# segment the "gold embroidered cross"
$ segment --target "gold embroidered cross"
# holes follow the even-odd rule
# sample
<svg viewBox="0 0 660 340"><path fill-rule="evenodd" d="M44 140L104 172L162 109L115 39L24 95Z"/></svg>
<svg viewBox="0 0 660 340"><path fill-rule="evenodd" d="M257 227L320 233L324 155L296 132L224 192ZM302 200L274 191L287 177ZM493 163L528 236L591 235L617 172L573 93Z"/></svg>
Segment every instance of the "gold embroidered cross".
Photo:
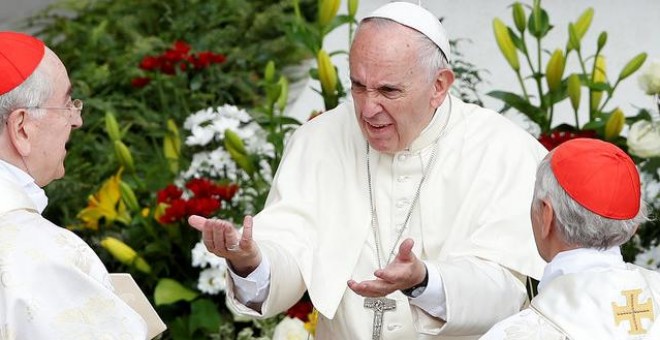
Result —
<svg viewBox="0 0 660 340"><path fill-rule="evenodd" d="M620 293L626 297L626 306L617 306L615 302L612 302L615 323L617 326L623 321L628 321L630 324L629 334L633 335L642 334L646 334L646 330L641 326L641 318L647 318L652 321L654 320L653 303L650 298L641 304L637 303L639 295L642 291L641 289L637 289L633 290L625 290Z"/></svg>

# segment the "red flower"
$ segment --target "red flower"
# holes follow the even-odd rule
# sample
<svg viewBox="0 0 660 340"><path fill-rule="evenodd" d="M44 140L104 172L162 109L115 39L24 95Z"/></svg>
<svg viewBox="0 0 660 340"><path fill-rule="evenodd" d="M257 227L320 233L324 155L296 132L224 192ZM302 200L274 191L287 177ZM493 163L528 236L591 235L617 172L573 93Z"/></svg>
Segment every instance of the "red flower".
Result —
<svg viewBox="0 0 660 340"><path fill-rule="evenodd" d="M212 197L214 193L214 184L210 180L203 178L193 178L186 183L186 188L193 192L195 197Z"/></svg>
<svg viewBox="0 0 660 340"><path fill-rule="evenodd" d="M137 88L142 88L149 84L151 82L151 78L147 77L136 77L131 80L131 83L132 87Z"/></svg>
<svg viewBox="0 0 660 340"><path fill-rule="evenodd" d="M236 184L230 184L226 185L221 185L215 186L214 194L219 196L222 199L226 201L230 201L237 192L239 188L240 187Z"/></svg>
<svg viewBox="0 0 660 340"><path fill-rule="evenodd" d="M569 140L577 138L596 138L596 132L592 130L581 130L579 131L553 131L549 134L542 134L538 139L541 144L549 151L553 149L563 143Z"/></svg>
<svg viewBox="0 0 660 340"><path fill-rule="evenodd" d="M159 221L164 224L173 223L179 221L185 217L186 217L186 211L187 205L185 200L181 199L176 199L168 203L169 205L166 209L164 214L160 217Z"/></svg>
<svg viewBox="0 0 660 340"><path fill-rule="evenodd" d="M218 211L221 207L220 201L213 198L207 197L195 197L190 199L187 203L186 208L186 215L199 215L204 217L208 217L212 215Z"/></svg>
<svg viewBox="0 0 660 340"><path fill-rule="evenodd" d="M292 318L297 318L304 322L308 322L308 316L313 310L313 306L311 302L306 300L301 300L293 306L288 310L287 309L286 315Z"/></svg>
<svg viewBox="0 0 660 340"><path fill-rule="evenodd" d="M174 75L175 73L174 63L173 63L169 61L166 61L161 64L161 69L160 67L161 72L170 75Z"/></svg>
<svg viewBox="0 0 660 340"><path fill-rule="evenodd" d="M159 203L163 203L163 202L167 203L181 198L183 191L179 188L176 186L172 184L171 184L166 187L158 192L157 197L157 202Z"/></svg>
<svg viewBox="0 0 660 340"><path fill-rule="evenodd" d="M175 41L174 45L173 46L173 51L175 51L183 55L188 54L191 49L191 46L185 42L183 41Z"/></svg>
<svg viewBox="0 0 660 340"><path fill-rule="evenodd" d="M211 54L211 62L214 63L224 63L226 60L226 56L223 54Z"/></svg>
<svg viewBox="0 0 660 340"><path fill-rule="evenodd" d="M202 52L197 55L193 56L191 61L196 69L202 69L207 67L211 64L213 56L213 52Z"/></svg>
<svg viewBox="0 0 660 340"><path fill-rule="evenodd" d="M159 58L151 56L145 56L140 63L139 67L144 70L149 71L154 70L160 67L161 65L161 61Z"/></svg>

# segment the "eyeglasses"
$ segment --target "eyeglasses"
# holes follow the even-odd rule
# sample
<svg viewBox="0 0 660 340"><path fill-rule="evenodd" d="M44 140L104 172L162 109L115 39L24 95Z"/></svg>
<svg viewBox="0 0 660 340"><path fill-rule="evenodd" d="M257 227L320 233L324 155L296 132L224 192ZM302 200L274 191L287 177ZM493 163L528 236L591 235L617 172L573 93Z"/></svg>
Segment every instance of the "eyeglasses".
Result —
<svg viewBox="0 0 660 340"><path fill-rule="evenodd" d="M43 107L39 106L35 107L26 107L26 109L37 109L58 110L65 110L69 112L69 119L73 118L72 112L77 112L79 116L84 106L84 105L83 101L79 99L74 99L65 107Z"/></svg>

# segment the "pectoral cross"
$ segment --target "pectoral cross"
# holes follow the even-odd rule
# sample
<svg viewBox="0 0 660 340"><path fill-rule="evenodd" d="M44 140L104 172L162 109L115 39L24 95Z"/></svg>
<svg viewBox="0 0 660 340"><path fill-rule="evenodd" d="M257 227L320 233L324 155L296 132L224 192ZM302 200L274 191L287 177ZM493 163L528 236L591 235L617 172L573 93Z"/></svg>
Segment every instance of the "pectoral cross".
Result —
<svg viewBox="0 0 660 340"><path fill-rule="evenodd" d="M381 338L382 331L383 313L387 311L396 309L396 301L394 300L382 297L378 298L373 298L369 297L364 299L364 307L374 310L373 328L372 333L372 340L380 340Z"/></svg>

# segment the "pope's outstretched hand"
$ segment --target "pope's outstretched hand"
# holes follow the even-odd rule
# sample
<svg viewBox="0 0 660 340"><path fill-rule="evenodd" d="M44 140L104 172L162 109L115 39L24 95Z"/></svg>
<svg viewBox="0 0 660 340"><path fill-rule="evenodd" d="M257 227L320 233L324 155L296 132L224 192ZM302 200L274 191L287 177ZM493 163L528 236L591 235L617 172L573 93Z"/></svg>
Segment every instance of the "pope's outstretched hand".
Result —
<svg viewBox="0 0 660 340"><path fill-rule="evenodd" d="M375 279L358 282L352 279L347 282L349 288L359 295L366 297L380 297L385 296L397 290L406 289L421 283L426 275L426 267L423 261L416 257L412 250L414 243L412 239L408 238L401 243L399 247L399 251L394 260L382 269L379 269L374 272Z"/></svg>
<svg viewBox="0 0 660 340"><path fill-rule="evenodd" d="M189 216L188 222L194 228L202 232L202 236L204 244L209 252L226 259L234 272L240 276L245 277L257 268L261 262L261 254L257 245L252 238L252 216L246 216L243 223L243 230L241 234L233 224L227 221L218 219L208 219L197 215Z"/></svg>

